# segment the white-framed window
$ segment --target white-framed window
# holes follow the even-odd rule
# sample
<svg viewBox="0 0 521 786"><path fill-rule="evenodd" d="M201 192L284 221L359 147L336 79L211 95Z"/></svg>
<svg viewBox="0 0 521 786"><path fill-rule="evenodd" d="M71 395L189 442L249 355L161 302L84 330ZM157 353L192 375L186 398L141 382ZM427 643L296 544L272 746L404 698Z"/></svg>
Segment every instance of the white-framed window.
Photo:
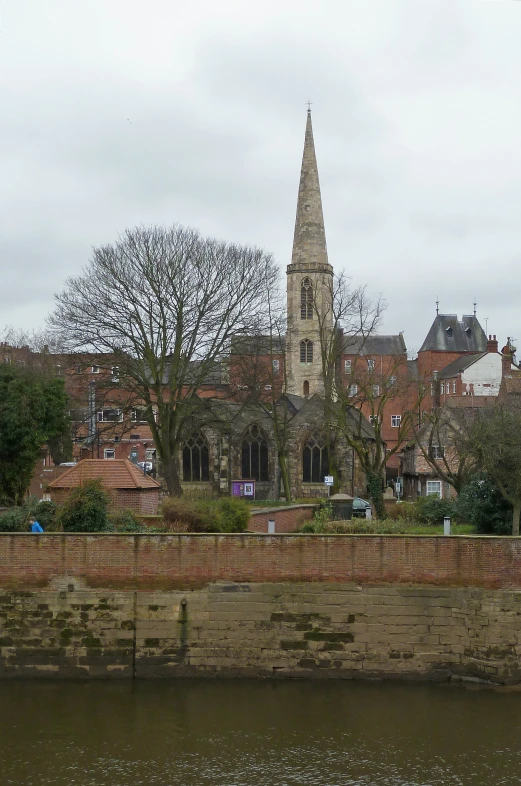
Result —
<svg viewBox="0 0 521 786"><path fill-rule="evenodd" d="M115 459L115 449L111 448L108 448L104 449L104 459L108 459L111 460Z"/></svg>
<svg viewBox="0 0 521 786"><path fill-rule="evenodd" d="M395 386L397 381L397 377L395 376L390 376L389 379L389 387L391 387Z"/></svg>
<svg viewBox="0 0 521 786"><path fill-rule="evenodd" d="M429 479L426 483L426 496L436 496L441 499L442 497L442 484L440 480L429 481Z"/></svg>
<svg viewBox="0 0 521 786"><path fill-rule="evenodd" d="M113 367L112 368L112 382L119 382L119 367L115 366Z"/></svg>
<svg viewBox="0 0 521 786"><path fill-rule="evenodd" d="M152 449L146 449L145 452L145 460L148 461L155 461L156 459L156 449L154 448Z"/></svg>
<svg viewBox="0 0 521 786"><path fill-rule="evenodd" d="M344 371L346 374L351 373L352 367L352 363L351 359L345 359L344 362Z"/></svg>
<svg viewBox="0 0 521 786"><path fill-rule="evenodd" d="M352 384L349 386L348 395L352 397L357 395L358 389L357 385L356 384Z"/></svg>
<svg viewBox="0 0 521 786"><path fill-rule="evenodd" d="M438 445L432 445L429 449L429 457L435 460L440 459L444 457L444 446Z"/></svg>
<svg viewBox="0 0 521 786"><path fill-rule="evenodd" d="M248 386L246 385L239 385L241 384L237 385L237 389L240 390L248 390Z"/></svg>
<svg viewBox="0 0 521 786"><path fill-rule="evenodd" d="M61 376L61 366L60 364L56 364L55 368L55 372L57 376Z"/></svg>
<svg viewBox="0 0 521 786"><path fill-rule="evenodd" d="M378 416L372 415L370 417L369 415L369 420L372 425L377 425L380 421Z"/></svg>
<svg viewBox="0 0 521 786"><path fill-rule="evenodd" d="M455 379L452 383L452 393L455 394L456 392L456 381Z"/></svg>
<svg viewBox="0 0 521 786"><path fill-rule="evenodd" d="M391 426L397 428L399 428L401 423L401 415L392 415L391 418Z"/></svg>
<svg viewBox="0 0 521 786"><path fill-rule="evenodd" d="M147 423L146 414L146 408L135 407L131 409L131 422L138 423Z"/></svg>
<svg viewBox="0 0 521 786"><path fill-rule="evenodd" d="M272 362L272 369L274 374L278 374L280 369L280 363L279 359L273 359Z"/></svg>
<svg viewBox="0 0 521 786"><path fill-rule="evenodd" d="M99 365L93 365L91 368L91 373L94 374L99 374L100 370Z"/></svg>
<svg viewBox="0 0 521 786"><path fill-rule="evenodd" d="M368 359L367 362L369 371L374 371L375 365L375 361L372 359Z"/></svg>
<svg viewBox="0 0 521 786"><path fill-rule="evenodd" d="M123 414L122 410L118 409L107 408L98 411L98 422L122 422L123 418Z"/></svg>
<svg viewBox="0 0 521 786"><path fill-rule="evenodd" d="M445 391L445 383L441 381L440 390L441 395L444 395Z"/></svg>
<svg viewBox="0 0 521 786"><path fill-rule="evenodd" d="M270 385L265 385L264 388L265 391L270 391L272 390L272 386Z"/></svg>
<svg viewBox="0 0 521 786"><path fill-rule="evenodd" d="M380 386L378 385L373 385L373 397L379 397L380 395Z"/></svg>

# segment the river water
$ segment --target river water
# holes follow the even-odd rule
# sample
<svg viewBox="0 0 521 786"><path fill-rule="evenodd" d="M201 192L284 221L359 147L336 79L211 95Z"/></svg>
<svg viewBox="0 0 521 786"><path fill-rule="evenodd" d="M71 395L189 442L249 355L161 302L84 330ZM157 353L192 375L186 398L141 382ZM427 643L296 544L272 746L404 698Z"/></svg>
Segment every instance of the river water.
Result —
<svg viewBox="0 0 521 786"><path fill-rule="evenodd" d="M196 786L368 786L509 785L521 783L521 693L437 685L348 682L298 682L181 680L134 682L0 682L0 786Z"/></svg>

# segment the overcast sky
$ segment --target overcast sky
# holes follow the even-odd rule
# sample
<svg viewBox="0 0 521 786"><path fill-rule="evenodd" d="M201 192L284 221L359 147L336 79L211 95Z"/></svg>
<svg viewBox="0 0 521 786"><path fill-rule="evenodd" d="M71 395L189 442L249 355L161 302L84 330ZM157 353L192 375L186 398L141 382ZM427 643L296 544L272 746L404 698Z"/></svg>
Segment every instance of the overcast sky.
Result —
<svg viewBox="0 0 521 786"><path fill-rule="evenodd" d="M330 262L387 299L388 306L381 332L404 331L408 348L418 349L434 317L437 295L442 313L471 313L476 296L478 317L502 343L508 335L521 338L519 291L521 251L521 1L505 0L206 0L0 0L0 327L40 328L68 274L77 273L88 262L92 246L113 241L124 228L142 223L182 223L223 239L258 245L274 253L283 271L290 260L307 103L311 99Z"/></svg>

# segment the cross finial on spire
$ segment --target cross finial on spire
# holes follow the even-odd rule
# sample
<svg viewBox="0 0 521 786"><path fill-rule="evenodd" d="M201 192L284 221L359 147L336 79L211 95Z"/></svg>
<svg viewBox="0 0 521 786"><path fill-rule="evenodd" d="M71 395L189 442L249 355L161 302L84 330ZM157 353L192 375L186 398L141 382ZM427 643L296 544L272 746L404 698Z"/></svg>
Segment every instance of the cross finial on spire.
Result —
<svg viewBox="0 0 521 786"><path fill-rule="evenodd" d="M473 303L474 309L474 317L476 317L477 309L477 302L475 297L474 301L474 305Z"/></svg>
<svg viewBox="0 0 521 786"><path fill-rule="evenodd" d="M436 303L436 313L438 316L439 312L439 298L437 298Z"/></svg>
<svg viewBox="0 0 521 786"><path fill-rule="evenodd" d="M312 112L311 111L312 102L309 99L307 103L308 105L308 113Z"/></svg>

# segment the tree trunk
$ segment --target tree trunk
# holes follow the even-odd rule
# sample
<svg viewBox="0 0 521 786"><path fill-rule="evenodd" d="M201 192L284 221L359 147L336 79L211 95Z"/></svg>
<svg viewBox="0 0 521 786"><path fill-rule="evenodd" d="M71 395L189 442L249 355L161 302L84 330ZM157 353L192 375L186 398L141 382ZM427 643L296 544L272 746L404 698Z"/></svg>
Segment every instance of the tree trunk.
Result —
<svg viewBox="0 0 521 786"><path fill-rule="evenodd" d="M521 501L517 501L513 506L513 512L512 535L515 536L519 536L520 532L520 527L521 505Z"/></svg>
<svg viewBox="0 0 521 786"><path fill-rule="evenodd" d="M284 492L285 498L287 503L292 502L291 495L291 491L287 458L286 454L279 454L278 458L279 460L279 465Z"/></svg>
<svg viewBox="0 0 521 786"><path fill-rule="evenodd" d="M180 479L178 462L175 457L172 457L163 463L163 471L166 484L169 495L174 496L181 496L183 492Z"/></svg>
<svg viewBox="0 0 521 786"><path fill-rule="evenodd" d="M385 518L385 509L383 495L383 487L381 475L368 472L367 475L367 482L370 499L373 502L374 508L377 518Z"/></svg>

